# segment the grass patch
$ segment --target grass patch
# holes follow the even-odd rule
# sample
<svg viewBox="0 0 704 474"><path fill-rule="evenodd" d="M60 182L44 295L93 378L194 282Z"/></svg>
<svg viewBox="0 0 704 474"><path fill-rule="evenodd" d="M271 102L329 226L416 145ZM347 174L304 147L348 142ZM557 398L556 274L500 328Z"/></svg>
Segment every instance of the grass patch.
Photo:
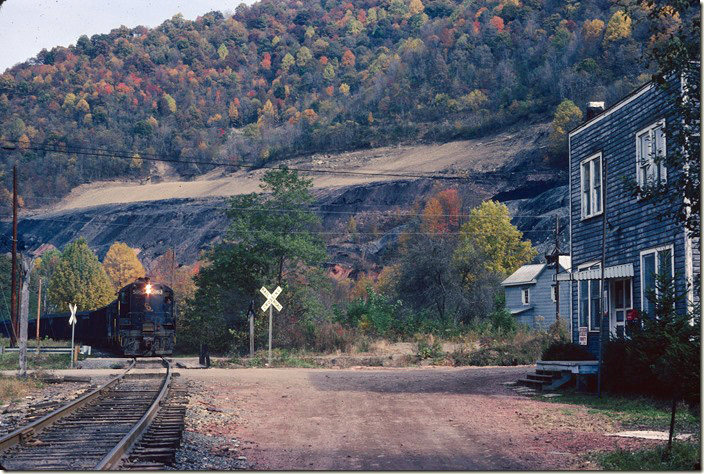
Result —
<svg viewBox="0 0 704 474"><path fill-rule="evenodd" d="M629 471L652 470L660 471L683 470L700 470L701 449L698 443L673 442L672 453L668 460L663 461L663 453L666 447L665 445L649 449L634 451L619 450L606 453L598 453L593 456L604 470L625 470Z"/></svg>
<svg viewBox="0 0 704 474"><path fill-rule="evenodd" d="M562 397L546 399L537 397L541 400L553 403L563 403L583 406L588 409L588 413L605 415L619 422L624 429L669 430L671 411L670 401L663 401L645 397L629 397L603 394L601 398L595 395L573 391L564 391ZM680 404L677 409L676 420L676 433L688 432L693 433L699 433L701 422L700 418Z"/></svg>
<svg viewBox="0 0 704 474"><path fill-rule="evenodd" d="M315 368L320 366L308 358L304 357L285 349L272 350L272 362L270 367L285 367L308 368ZM243 358L236 356L225 362L225 365L232 364L251 368L258 367L265 367L268 362L268 351L256 352L253 358Z"/></svg>
<svg viewBox="0 0 704 474"><path fill-rule="evenodd" d="M51 353L37 354L28 351L27 358L27 369L67 369L70 365L70 354L55 354ZM19 366L19 353L5 353L0 356L0 370L18 370ZM79 355L79 360L82 358Z"/></svg>
<svg viewBox="0 0 704 474"><path fill-rule="evenodd" d="M68 340L54 340L46 337L40 340L40 347L70 347L72 341ZM36 339L29 335L27 345L29 347L35 348L37 345ZM10 339L0 337L0 345L7 347L10 347ZM77 341L76 343L78 346L79 344Z"/></svg>
<svg viewBox="0 0 704 474"><path fill-rule="evenodd" d="M12 376L4 376L0 375L0 404L4 404L10 402L21 399L33 390L41 386L41 384L36 378L19 378Z"/></svg>

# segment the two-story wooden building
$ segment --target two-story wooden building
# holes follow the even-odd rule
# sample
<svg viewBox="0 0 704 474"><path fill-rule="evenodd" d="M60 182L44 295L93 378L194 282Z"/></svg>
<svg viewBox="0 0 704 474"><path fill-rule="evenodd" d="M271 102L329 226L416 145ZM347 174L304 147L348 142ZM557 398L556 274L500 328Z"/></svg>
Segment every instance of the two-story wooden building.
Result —
<svg viewBox="0 0 704 474"><path fill-rule="evenodd" d="M609 334L625 335L628 318L654 314L653 304L647 297L651 288L655 288L656 275L664 273L673 277L677 290L689 288L688 301L696 298L690 287L700 274L699 244L689 237L682 222L676 219L675 205L664 201L649 203L635 197L628 184L670 180L681 170L668 169L662 160L668 152L667 126L676 120L670 94L682 92L678 84L666 91L649 82L604 111L602 103L591 103L586 122L569 132L570 214L572 272L558 279L570 281L570 313L574 343L587 344L589 351L596 354L599 349L601 290L601 263L604 258L605 299ZM681 304L678 309L685 311L688 304Z"/></svg>

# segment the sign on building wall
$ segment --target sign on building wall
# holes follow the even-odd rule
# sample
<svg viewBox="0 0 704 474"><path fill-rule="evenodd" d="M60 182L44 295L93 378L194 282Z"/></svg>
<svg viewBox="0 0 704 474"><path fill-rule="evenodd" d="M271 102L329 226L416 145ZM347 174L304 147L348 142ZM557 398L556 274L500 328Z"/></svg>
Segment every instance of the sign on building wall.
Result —
<svg viewBox="0 0 704 474"><path fill-rule="evenodd" d="M587 345L587 328L585 327L580 327L579 330L579 345Z"/></svg>

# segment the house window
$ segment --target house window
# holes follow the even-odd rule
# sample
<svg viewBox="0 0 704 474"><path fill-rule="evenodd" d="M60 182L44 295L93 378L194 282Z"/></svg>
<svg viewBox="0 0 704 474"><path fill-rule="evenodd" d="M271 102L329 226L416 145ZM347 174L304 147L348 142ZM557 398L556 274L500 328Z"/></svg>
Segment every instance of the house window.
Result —
<svg viewBox="0 0 704 474"><path fill-rule="evenodd" d="M578 314L580 327L588 327L590 331L598 331L600 327L600 306L601 302L600 289L600 280L580 280L578 287ZM586 264L578 267L578 271L594 269L600 268L600 264Z"/></svg>
<svg viewBox="0 0 704 474"><path fill-rule="evenodd" d="M641 308L642 312L650 317L654 317L655 313L655 304L649 297L654 291L656 296L659 296L659 289L657 283L657 275L667 278L674 278L673 269L673 250L672 246L666 246L641 252Z"/></svg>
<svg viewBox="0 0 704 474"><path fill-rule="evenodd" d="M556 303L557 299L556 298L556 286L552 285L554 286L551 286L551 299L553 303Z"/></svg>
<svg viewBox="0 0 704 474"><path fill-rule="evenodd" d="M522 305L526 305L530 304L530 289L522 289L521 291L521 295Z"/></svg>
<svg viewBox="0 0 704 474"><path fill-rule="evenodd" d="M664 133L665 122L662 120L637 133L636 138L637 175L638 185L641 187L656 185L666 182L667 177L667 172L664 161L666 154L665 131Z"/></svg>
<svg viewBox="0 0 704 474"><path fill-rule="evenodd" d="M602 200L603 196L602 183L602 157L600 153L587 159L581 163L581 202L582 206L581 214L583 219L594 216L602 212Z"/></svg>

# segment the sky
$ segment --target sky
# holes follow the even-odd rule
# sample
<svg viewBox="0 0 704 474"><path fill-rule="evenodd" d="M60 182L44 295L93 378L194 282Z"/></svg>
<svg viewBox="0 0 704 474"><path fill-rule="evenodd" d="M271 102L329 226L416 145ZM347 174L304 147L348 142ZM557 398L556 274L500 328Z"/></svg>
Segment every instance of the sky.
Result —
<svg viewBox="0 0 704 474"><path fill-rule="evenodd" d="M178 13L191 20L210 11L233 12L240 3L252 4L255 0L43 0L5 0L0 7L0 74L12 66L35 56L44 48L49 50L55 46L68 46L75 43L80 36L108 33L113 29L123 25L131 28L142 25L153 28Z"/></svg>

